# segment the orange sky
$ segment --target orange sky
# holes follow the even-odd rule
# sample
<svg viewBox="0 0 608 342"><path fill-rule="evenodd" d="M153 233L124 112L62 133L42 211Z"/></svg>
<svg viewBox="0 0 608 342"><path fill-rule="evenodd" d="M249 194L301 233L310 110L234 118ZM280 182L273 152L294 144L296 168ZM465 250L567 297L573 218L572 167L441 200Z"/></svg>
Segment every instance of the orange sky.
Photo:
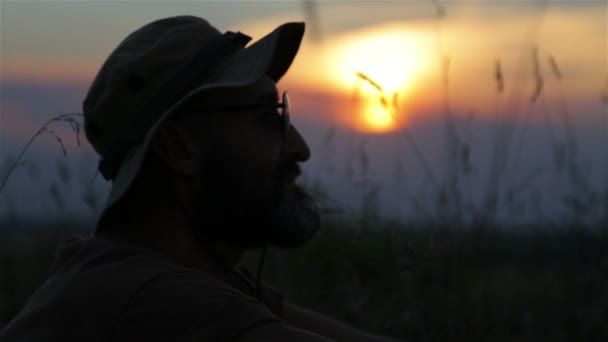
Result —
<svg viewBox="0 0 608 342"><path fill-rule="evenodd" d="M291 69L279 86L309 99L316 98L324 108L318 108L308 100L299 102L300 108L314 118L329 121L372 132L382 132L406 123L424 107L428 112L434 105L440 112L444 98L439 51L449 58L449 93L451 106L455 112L496 113L506 109L514 100L527 99L534 90L532 51L534 46L538 47L539 63L544 82L543 93L547 101L554 101L562 91L574 103L597 100L605 84L607 59L606 52L605 7L577 7L549 6L541 10L524 4L492 7L470 4L448 5L445 18L438 22L433 7L399 3L352 2L348 4L329 2L318 7L319 26L309 22L308 33L319 32L321 40L306 39ZM48 26L35 21L33 29L7 13L8 5L3 5L3 43L1 53L2 79L49 85L64 82L91 80L107 54L128 32L110 28L95 30L95 13L88 13L84 4L71 8L74 13L38 9L43 5L29 4L27 8L11 7L9 12L34 14L47 11ZM225 29L239 29L257 39L284 21L308 19L299 8L292 6L276 14L272 12L253 21L236 18L226 20ZM81 30L63 25L62 17L76 14L90 15L90 26L83 26ZM496 92L495 60L500 58L505 86L503 95ZM547 59L550 55L556 58L564 78L561 86L553 77ZM135 23L117 22L117 26L130 30L136 28ZM394 14L399 11L406 19L401 20ZM382 88L381 92L372 86L370 80ZM322 111L323 115L315 117L314 113ZM154 17L151 12L142 16Z"/></svg>

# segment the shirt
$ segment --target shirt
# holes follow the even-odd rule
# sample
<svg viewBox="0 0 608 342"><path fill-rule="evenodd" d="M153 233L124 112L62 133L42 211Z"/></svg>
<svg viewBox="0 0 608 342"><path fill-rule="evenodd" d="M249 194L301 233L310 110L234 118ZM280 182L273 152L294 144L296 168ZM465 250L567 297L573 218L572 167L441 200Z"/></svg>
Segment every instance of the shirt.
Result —
<svg viewBox="0 0 608 342"><path fill-rule="evenodd" d="M165 255L138 247L96 238L69 241L59 248L57 259L50 277L32 296L26 305L13 321L0 334L0 342L23 341L232 341L247 331L260 325L280 322L282 297L270 287L262 287L262 302L258 301L245 286L239 286L235 279L218 279L202 271L181 265Z"/></svg>

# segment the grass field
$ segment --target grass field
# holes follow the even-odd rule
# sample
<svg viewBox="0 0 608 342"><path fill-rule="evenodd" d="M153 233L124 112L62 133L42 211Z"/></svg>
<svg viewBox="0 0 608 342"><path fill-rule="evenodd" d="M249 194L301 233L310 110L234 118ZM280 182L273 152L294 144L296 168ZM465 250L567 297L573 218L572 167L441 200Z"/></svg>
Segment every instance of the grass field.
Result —
<svg viewBox="0 0 608 342"><path fill-rule="evenodd" d="M573 227L551 230L546 227L541 230L521 229L517 232L473 230L449 230L442 227L419 227L415 230L402 227L369 227L365 229L349 222L331 222L311 243L301 249L289 251L269 250L262 278L283 291L287 300L328 313L351 324L376 332L416 341L608 341L608 232L589 233ZM5 236L0 255L0 326L5 325L25 302L34 289L44 281L53 256L56 243L69 236L89 234L87 229L73 225L41 225L37 227L12 227L10 238L6 229L0 230ZM253 271L257 265L258 255L253 252L245 262Z"/></svg>

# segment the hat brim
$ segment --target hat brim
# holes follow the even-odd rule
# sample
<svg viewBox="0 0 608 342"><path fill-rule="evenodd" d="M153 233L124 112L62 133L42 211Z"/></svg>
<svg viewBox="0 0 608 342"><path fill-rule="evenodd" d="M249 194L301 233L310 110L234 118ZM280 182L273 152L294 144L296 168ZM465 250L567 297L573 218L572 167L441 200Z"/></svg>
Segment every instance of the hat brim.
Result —
<svg viewBox="0 0 608 342"><path fill-rule="evenodd" d="M166 111L145 136L144 141L131 149L123 161L115 178L103 212L113 206L122 199L129 189L140 169L151 142L158 127L192 97L202 92L214 89L242 87L252 84L266 76L277 82L282 78L292 63L299 48L304 32L305 27L304 23L285 23L251 45L235 54L224 70L211 80L194 89Z"/></svg>

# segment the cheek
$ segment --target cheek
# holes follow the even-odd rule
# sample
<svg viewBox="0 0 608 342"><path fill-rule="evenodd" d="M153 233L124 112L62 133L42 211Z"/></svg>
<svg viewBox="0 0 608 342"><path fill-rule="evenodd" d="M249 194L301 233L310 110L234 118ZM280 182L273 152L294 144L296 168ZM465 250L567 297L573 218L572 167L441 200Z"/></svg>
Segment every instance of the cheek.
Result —
<svg viewBox="0 0 608 342"><path fill-rule="evenodd" d="M280 160L281 150L281 142L280 137L275 132L264 127L258 127L259 129L244 130L239 136L239 138L232 140L237 143L229 148L234 157L234 160L241 163L244 170L244 176L249 176L255 178L254 181L258 182L260 185L267 184L275 177L276 170Z"/></svg>
<svg viewBox="0 0 608 342"><path fill-rule="evenodd" d="M264 197L271 196L276 187L277 173L281 151L279 144L271 144L267 141L243 138L236 145L228 146L215 158L219 165L218 170L222 175L218 175L227 181L243 199L252 200L264 200Z"/></svg>
<svg viewBox="0 0 608 342"><path fill-rule="evenodd" d="M253 191L259 192L262 195L273 195L276 188L277 182L280 178L278 174L278 170L280 154L280 148L267 148L269 149L261 150L251 151L252 158L248 160L248 165L245 167L246 171L243 175L253 187Z"/></svg>
<svg viewBox="0 0 608 342"><path fill-rule="evenodd" d="M276 188L277 170L280 160L282 142L280 132L276 126L276 120L265 119L258 117L251 117L232 121L219 126L212 133L214 138L210 144L214 161L210 163L210 167L216 169L215 178L224 179L224 186L232 188L230 192L241 197L245 200L257 200L264 201L264 197L272 196Z"/></svg>

